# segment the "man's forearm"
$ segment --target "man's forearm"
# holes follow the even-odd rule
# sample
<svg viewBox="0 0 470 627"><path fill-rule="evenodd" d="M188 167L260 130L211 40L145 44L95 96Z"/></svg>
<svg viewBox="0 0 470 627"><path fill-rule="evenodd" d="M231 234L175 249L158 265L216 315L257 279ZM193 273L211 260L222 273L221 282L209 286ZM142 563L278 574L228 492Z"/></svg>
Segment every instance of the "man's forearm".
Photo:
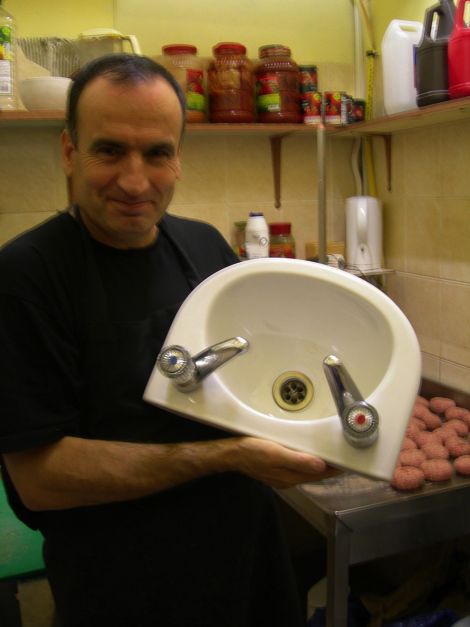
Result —
<svg viewBox="0 0 470 627"><path fill-rule="evenodd" d="M17 490L26 507L33 510L66 509L140 498L210 474L230 471L239 472L277 488L283 488L310 481L319 480L337 472L327 466L323 460L269 441L250 437L236 437L212 441L169 444L147 444L92 440L73 437L66 437L56 443L33 450L4 454L6 465Z"/></svg>
<svg viewBox="0 0 470 627"><path fill-rule="evenodd" d="M34 510L70 508L139 498L209 474L224 471L225 446L223 441L169 444L147 444L92 440L73 437L66 437L55 444L23 452L4 455L9 473L25 505Z"/></svg>

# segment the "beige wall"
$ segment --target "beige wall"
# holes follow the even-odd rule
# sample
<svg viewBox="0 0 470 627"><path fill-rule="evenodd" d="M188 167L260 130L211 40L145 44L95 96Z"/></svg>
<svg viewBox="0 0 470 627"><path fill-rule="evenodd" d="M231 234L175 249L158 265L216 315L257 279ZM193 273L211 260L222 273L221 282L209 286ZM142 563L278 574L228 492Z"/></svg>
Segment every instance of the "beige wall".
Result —
<svg viewBox="0 0 470 627"><path fill-rule="evenodd" d="M470 189L468 182L470 143L470 120L396 134L393 138L392 191L387 193L385 182L384 147L379 139L375 145L378 189L384 204L385 250L386 265L395 269L397 273L387 278L386 287L388 292L409 318L417 334L423 352L424 374L428 378L468 392L470 388Z"/></svg>
<svg viewBox="0 0 470 627"><path fill-rule="evenodd" d="M425 376L468 392L470 384L470 189L467 182L469 165L470 125L469 121L396 134L393 139L393 188L387 192L382 140L374 140L378 195L383 201L385 225L385 264L397 272L386 280L386 289L408 316L418 335L423 353ZM294 136L284 139L282 169L282 209L274 209L269 137L189 135L185 140L183 177L178 187L172 209L174 213L206 219L215 224L230 242L233 221L245 218L250 209L264 210L269 220L292 220L299 256L304 254L304 242L317 238L317 202L316 147L313 137ZM0 133L0 242L4 241L62 208L66 202L66 191L60 163L57 127L6 130L3 126ZM356 193L350 167L351 141L342 139L328 142L328 239L344 239L343 207L345 198ZM390 18L419 19L425 7L421 1L412 4L416 12L409 12L410 2L374 2L378 42ZM29 12L32 0L6 0L7 8L13 12L15 6ZM97 2L95 7L109 16L110 2ZM334 63L331 75L338 76ZM55 0L47 0L49 9ZM87 24L79 29L97 25Z"/></svg>

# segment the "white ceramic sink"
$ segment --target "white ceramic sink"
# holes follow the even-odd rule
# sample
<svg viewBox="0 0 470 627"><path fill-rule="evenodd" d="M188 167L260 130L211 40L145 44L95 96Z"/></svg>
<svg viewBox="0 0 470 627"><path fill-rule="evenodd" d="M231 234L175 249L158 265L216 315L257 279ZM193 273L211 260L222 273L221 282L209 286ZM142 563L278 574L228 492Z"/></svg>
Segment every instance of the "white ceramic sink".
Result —
<svg viewBox="0 0 470 627"><path fill-rule="evenodd" d="M199 285L184 302L167 336L165 345L181 345L194 355L212 345L239 335L249 341L249 348L212 372L191 392L181 391L155 367L144 394L145 400L191 419L200 420L234 432L268 438L293 448L320 456L333 465L383 479L390 480L420 382L421 364L419 345L411 325L398 307L382 292L370 284L341 270L302 260L276 259L260 259L241 263L218 272ZM323 361L329 355L336 355L343 363L365 401L378 410L378 438L370 446L358 448L347 440L324 372ZM302 402L293 405L289 392L293 383L294 404L300 388Z"/></svg>

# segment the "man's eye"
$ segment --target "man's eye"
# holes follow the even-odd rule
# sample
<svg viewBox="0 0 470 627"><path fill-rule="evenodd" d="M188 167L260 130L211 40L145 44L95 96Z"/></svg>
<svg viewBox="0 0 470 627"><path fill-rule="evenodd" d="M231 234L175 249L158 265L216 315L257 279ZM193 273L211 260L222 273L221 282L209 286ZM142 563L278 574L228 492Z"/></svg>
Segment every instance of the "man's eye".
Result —
<svg viewBox="0 0 470 627"><path fill-rule="evenodd" d="M168 159L172 157L173 155L172 151L168 149L164 148L155 148L148 152L148 157L152 159Z"/></svg>
<svg viewBox="0 0 470 627"><path fill-rule="evenodd" d="M97 153L105 157L114 157L119 155L121 151L116 147L112 146L102 146L97 149Z"/></svg>

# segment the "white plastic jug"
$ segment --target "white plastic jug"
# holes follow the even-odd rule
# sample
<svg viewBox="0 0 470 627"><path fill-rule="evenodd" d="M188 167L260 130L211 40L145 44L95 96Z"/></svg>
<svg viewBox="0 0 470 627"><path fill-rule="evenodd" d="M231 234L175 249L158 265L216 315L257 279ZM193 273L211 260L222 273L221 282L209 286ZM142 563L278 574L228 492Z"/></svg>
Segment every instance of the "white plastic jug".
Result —
<svg viewBox="0 0 470 627"><path fill-rule="evenodd" d="M79 34L78 39L78 46L80 62L81 66L98 57L109 54L125 52L124 43L128 42L130 46L130 51L134 54L141 55L141 51L139 43L135 35L124 35L120 32L113 29L104 28L102 29L90 29Z"/></svg>
<svg viewBox="0 0 470 627"><path fill-rule="evenodd" d="M346 260L347 266L361 271L381 268L382 264L382 207L379 199L369 196L354 196L346 199Z"/></svg>
<svg viewBox="0 0 470 627"><path fill-rule="evenodd" d="M417 94L415 83L415 55L414 46L420 42L422 36L423 26L419 21L392 20L386 30L382 42L382 58L383 80L384 104L385 112L389 115L403 111L417 108L416 98Z"/></svg>

